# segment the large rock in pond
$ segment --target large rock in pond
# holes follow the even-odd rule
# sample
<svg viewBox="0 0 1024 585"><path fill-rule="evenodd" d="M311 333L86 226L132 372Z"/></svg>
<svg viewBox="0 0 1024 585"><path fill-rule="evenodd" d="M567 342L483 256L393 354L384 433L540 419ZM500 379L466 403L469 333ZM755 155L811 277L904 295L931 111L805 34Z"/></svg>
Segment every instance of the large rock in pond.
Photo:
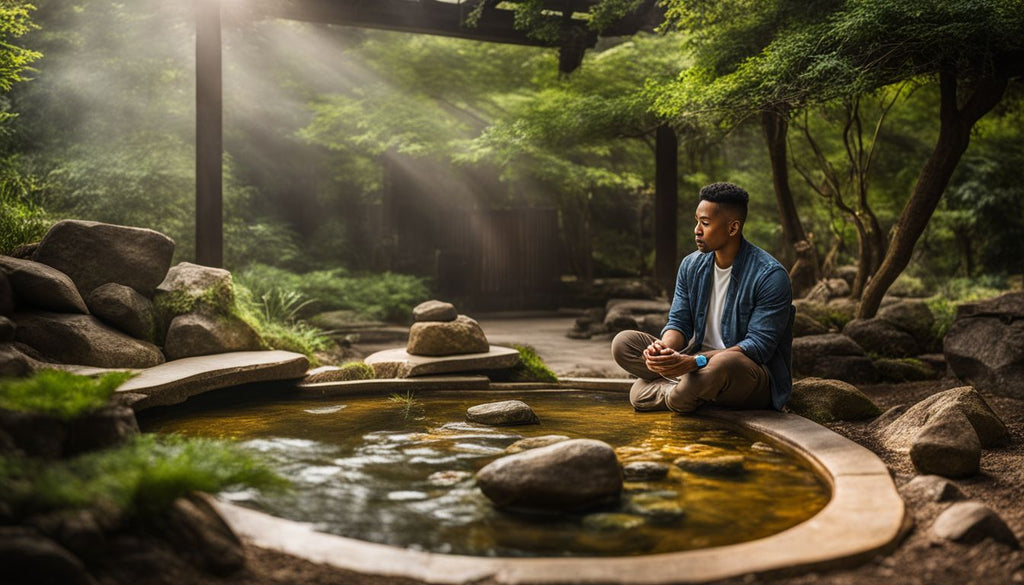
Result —
<svg viewBox="0 0 1024 585"><path fill-rule="evenodd" d="M86 294L102 284L113 282L130 287L149 297L166 274L173 254L175 243L171 238L154 230L79 220L63 220L53 225L34 252L33 259L53 267L68 275L81 293Z"/></svg>
<svg viewBox="0 0 1024 585"><path fill-rule="evenodd" d="M908 333L898 328L889 322L879 318L855 319L845 325L842 333L853 340L867 352L883 356L901 358L925 353L926 348L922 346Z"/></svg>
<svg viewBox="0 0 1024 585"><path fill-rule="evenodd" d="M960 414L965 417L973 429L982 447L987 448L999 447L1009 443L1010 435L1005 425L991 409L978 392L973 387L959 387L935 394L915 404L897 418L881 429L880 437L884 446L892 451L908 451L925 426L942 423L942 419Z"/></svg>
<svg viewBox="0 0 1024 585"><path fill-rule="evenodd" d="M453 304L437 300L428 300L414 307L412 313L415 322L448 322L456 320L458 313L456 308Z"/></svg>
<svg viewBox="0 0 1024 585"><path fill-rule="evenodd" d="M964 414L956 409L950 409L937 415L923 426L911 445L909 454L913 465L919 473L938 475L951 478L968 477L976 474L979 468L981 456L981 445L976 433Z"/></svg>
<svg viewBox="0 0 1024 585"><path fill-rule="evenodd" d="M6 256L0 256L0 271L6 276L18 304L42 310L66 313L89 314L88 309L74 282L65 274L45 264Z"/></svg>
<svg viewBox="0 0 1024 585"><path fill-rule="evenodd" d="M496 459L476 474L477 483L485 495L500 508L569 511L584 510L616 500L620 495L623 483L620 465L611 446L600 441L585 439L574 439Z"/></svg>
<svg viewBox="0 0 1024 585"><path fill-rule="evenodd" d="M490 346L484 333L477 321L465 315L459 315L454 321L446 322L416 322L411 327L406 351L411 355L428 356L440 356L457 355L488 352Z"/></svg>
<svg viewBox="0 0 1024 585"><path fill-rule="evenodd" d="M958 378L981 390L997 395L1024 399L1024 292L1013 292L985 301L965 304L958 307L956 318L944 339L944 352L948 365Z"/></svg>
<svg viewBox="0 0 1024 585"><path fill-rule="evenodd" d="M155 345L126 335L104 324L91 315L77 315L42 312L23 312L13 315L17 325L16 340L29 346L48 359L61 363L109 368L148 368L164 362L164 356Z"/></svg>
<svg viewBox="0 0 1024 585"><path fill-rule="evenodd" d="M878 373L871 361L859 345L847 336L840 334L826 334L801 337L793 340L793 366L797 376L810 376L831 379L837 379L852 383L872 383L878 380Z"/></svg>
<svg viewBox="0 0 1024 585"><path fill-rule="evenodd" d="M129 287L115 283L107 283L94 289L86 297L86 302L92 314L116 328L136 338L152 342L157 341L157 324L155 307L151 300Z"/></svg>
<svg viewBox="0 0 1024 585"><path fill-rule="evenodd" d="M792 393L786 405L793 412L819 423L838 421L853 421L873 418L881 414L880 408L856 387L840 380L821 379L812 377L799 380L793 383Z"/></svg>
<svg viewBox="0 0 1024 585"><path fill-rule="evenodd" d="M177 316L171 321L164 343L164 351L169 359L173 359L238 351L260 350L263 346L262 339L254 329L239 318L232 316L211 316L201 311Z"/></svg>
<svg viewBox="0 0 1024 585"><path fill-rule="evenodd" d="M477 405L467 409L466 417L468 421L493 426L510 426L532 424L539 424L539 419L533 410L525 403L519 400L508 400Z"/></svg>

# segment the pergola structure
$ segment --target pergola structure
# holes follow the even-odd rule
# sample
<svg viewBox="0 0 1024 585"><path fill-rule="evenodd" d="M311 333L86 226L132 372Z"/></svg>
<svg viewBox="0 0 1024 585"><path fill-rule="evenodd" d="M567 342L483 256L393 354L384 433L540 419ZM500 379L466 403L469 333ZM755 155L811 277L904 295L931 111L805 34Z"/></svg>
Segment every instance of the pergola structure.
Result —
<svg viewBox="0 0 1024 585"><path fill-rule="evenodd" d="M516 27L512 3L500 0L233 0L230 5L219 0L196 0L197 10L196 71L197 125L196 172L196 261L200 264L219 267L223 264L223 195L222 60L221 21L222 11L237 7L257 16L454 37L481 41L559 48L559 70L568 74L579 66L586 49L595 46L599 34L588 27L590 10L601 0L543 0L543 13L559 34L538 37ZM658 128L656 140L656 277L661 283L672 283L676 271L677 149L676 135L668 126ZM653 29L662 18L654 0L644 0L637 10L600 32L602 36L620 36ZM469 16L476 14L475 23L468 22Z"/></svg>

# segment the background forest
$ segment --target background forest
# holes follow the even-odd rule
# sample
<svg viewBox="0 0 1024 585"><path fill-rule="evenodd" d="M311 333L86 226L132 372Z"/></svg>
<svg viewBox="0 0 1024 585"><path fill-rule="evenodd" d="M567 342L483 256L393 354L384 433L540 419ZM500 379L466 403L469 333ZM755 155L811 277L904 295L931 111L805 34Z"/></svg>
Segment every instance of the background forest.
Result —
<svg viewBox="0 0 1024 585"><path fill-rule="evenodd" d="M562 279L584 282L610 277L650 278L653 270L654 134L659 125L672 125L679 139L679 257L692 251L691 216L699 186L714 181L736 181L753 195L747 238L792 264L799 241L811 243L815 277L859 260L863 277L853 296L883 294L901 272L900 286L961 296L970 287L1000 288L1021 271L1024 254L1024 185L1017 179L1024 159L1024 103L1020 82L1024 9L1019 1L714 2L670 0L660 33L602 39L570 76L558 73L558 51L259 18L234 9L224 25L225 233L226 266L259 297L276 293L278 309L287 312L314 298L322 309L350 309L365 317L401 319L407 307L430 294L431 266L396 266L389 258L380 218L388 165L399 165L423 190L452 195L459 207L478 209L545 208L557 210ZM15 1L2 3L4 91L0 129L0 253L35 240L54 220L70 217L154 228L177 240L176 261L194 259L195 19L189 2L81 0L38 0L32 8ZM889 238L914 230L901 216L909 199L930 187L934 203L908 215L925 219L919 235L900 249ZM952 162L948 183L925 184L926 171L949 140L967 150ZM778 212L780 172L796 211L799 233ZM605 0L607 10L627 10L636 2ZM869 277L884 285L872 292Z"/></svg>

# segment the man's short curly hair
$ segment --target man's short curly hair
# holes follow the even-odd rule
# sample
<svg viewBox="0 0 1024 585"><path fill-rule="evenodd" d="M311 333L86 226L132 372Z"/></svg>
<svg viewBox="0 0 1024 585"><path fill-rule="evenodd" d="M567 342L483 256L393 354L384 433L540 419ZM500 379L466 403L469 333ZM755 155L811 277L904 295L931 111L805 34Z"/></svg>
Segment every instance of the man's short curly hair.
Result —
<svg viewBox="0 0 1024 585"><path fill-rule="evenodd" d="M704 200L715 203L732 210L738 217L741 222L745 222L747 214L749 198L749 194L742 188L734 184L726 182L718 182L704 186L699 193L699 200Z"/></svg>

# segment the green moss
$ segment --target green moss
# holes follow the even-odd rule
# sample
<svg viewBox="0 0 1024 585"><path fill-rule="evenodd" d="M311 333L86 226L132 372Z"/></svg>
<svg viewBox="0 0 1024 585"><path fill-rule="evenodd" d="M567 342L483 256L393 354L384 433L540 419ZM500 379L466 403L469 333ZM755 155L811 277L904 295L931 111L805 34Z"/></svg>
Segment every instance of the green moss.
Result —
<svg viewBox="0 0 1024 585"><path fill-rule="evenodd" d="M68 508L113 507L131 516L148 515L166 509L173 500L192 491L214 493L230 488L249 487L264 490L282 489L288 483L251 455L224 441L166 436L143 435L123 446L57 462L46 462L20 457L0 456L0 501L24 515Z"/></svg>
<svg viewBox="0 0 1024 585"><path fill-rule="evenodd" d="M343 381L360 380L367 380L375 378L375 373L373 367L363 362L360 361L356 362L349 362L340 366L340 371L333 374L339 377L338 379Z"/></svg>
<svg viewBox="0 0 1024 585"><path fill-rule="evenodd" d="M105 374L97 378L77 375L57 370L43 370L26 379L0 379L0 408L17 411L49 414L65 420L72 419L107 405L116 388L133 376L128 372L117 372Z"/></svg>
<svg viewBox="0 0 1024 585"><path fill-rule="evenodd" d="M550 370L536 352L534 348L528 345L522 345L514 344L513 346L519 353L519 364L506 373L490 374L495 381L502 382L546 382L557 383L559 378Z"/></svg>
<svg viewBox="0 0 1024 585"><path fill-rule="evenodd" d="M274 310L266 295L258 301L252 292L246 286L236 285L236 294L232 317L240 319L250 325L260 336L266 347L305 354L313 367L320 364L315 352L330 350L334 346L334 342L326 332L303 321L296 319L297 312Z"/></svg>

